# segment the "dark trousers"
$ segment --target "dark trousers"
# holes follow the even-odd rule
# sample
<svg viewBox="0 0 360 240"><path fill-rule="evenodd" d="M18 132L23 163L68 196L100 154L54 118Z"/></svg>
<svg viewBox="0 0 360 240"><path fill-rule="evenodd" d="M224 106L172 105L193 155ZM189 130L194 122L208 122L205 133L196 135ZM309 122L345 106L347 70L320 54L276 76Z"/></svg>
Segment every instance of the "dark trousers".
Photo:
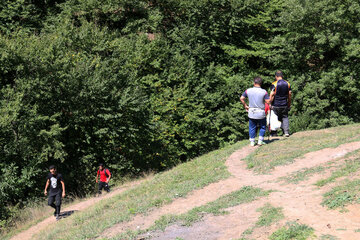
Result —
<svg viewBox="0 0 360 240"><path fill-rule="evenodd" d="M110 192L110 189L108 183L104 182L99 181L101 182L99 182L98 193L100 194L102 193L102 189L106 190L104 191Z"/></svg>
<svg viewBox="0 0 360 240"><path fill-rule="evenodd" d="M287 134L289 133L289 125L288 112L288 108L287 106L279 107L273 106L273 109L275 113L278 117L278 119L282 124L281 123L281 127L286 135Z"/></svg>
<svg viewBox="0 0 360 240"><path fill-rule="evenodd" d="M53 214L59 215L60 213L61 204L61 200L62 196L60 192L59 194L53 195L49 195L48 200L48 205L54 208L55 209L55 213Z"/></svg>

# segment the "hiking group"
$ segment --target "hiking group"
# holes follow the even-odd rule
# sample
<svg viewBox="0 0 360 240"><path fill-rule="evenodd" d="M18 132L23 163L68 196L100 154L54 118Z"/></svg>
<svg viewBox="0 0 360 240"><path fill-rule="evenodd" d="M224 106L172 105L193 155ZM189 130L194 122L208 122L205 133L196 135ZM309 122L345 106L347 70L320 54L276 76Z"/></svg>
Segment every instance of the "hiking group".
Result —
<svg viewBox="0 0 360 240"><path fill-rule="evenodd" d="M266 110L267 104L271 115L277 116L277 120L281 123L281 128L283 131L285 137L289 137L289 127L288 112L291 106L291 87L289 83L283 79L283 75L282 71L276 71L275 76L275 80L272 84L270 90L270 96L265 89L261 88L262 84L262 80L259 76L254 78L254 86L248 89L241 95L240 99L244 107L248 113L249 123L249 135L251 147L256 145L255 137L256 138L257 129L259 128L259 138L257 144L261 145L265 144L264 139L266 131L266 117L267 111ZM277 136L277 130L270 129L271 136ZM244 101L248 98L249 105ZM269 124L271 126L271 121Z"/></svg>
<svg viewBox="0 0 360 240"><path fill-rule="evenodd" d="M47 179L45 186L44 195L48 197L48 205L55 209L54 214L56 220L60 220L60 213L62 198L65 197L65 184L62 175L58 173L56 168L53 164L49 168L50 173L48 174ZM104 164L100 163L99 166L96 177L96 183L98 183L98 194L101 194L103 189L108 192L111 192L108 184L110 180L111 176L109 169L105 168ZM98 181L99 175L100 177L100 181Z"/></svg>

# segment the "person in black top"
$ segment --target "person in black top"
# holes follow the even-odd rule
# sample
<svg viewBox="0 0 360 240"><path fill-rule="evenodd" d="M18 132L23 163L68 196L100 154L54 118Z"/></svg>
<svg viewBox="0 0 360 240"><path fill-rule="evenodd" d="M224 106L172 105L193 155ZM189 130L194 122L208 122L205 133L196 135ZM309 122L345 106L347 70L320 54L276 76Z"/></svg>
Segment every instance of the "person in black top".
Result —
<svg viewBox="0 0 360 240"><path fill-rule="evenodd" d="M60 212L61 205L61 201L62 197L65 197L65 185L61 174L57 173L56 168L56 167L52 165L49 168L50 173L48 174L44 192L45 197L46 196L48 195L48 205L54 208L55 210L54 215L58 221ZM50 185L49 193L48 194L47 190Z"/></svg>
<svg viewBox="0 0 360 240"><path fill-rule="evenodd" d="M278 119L282 124L281 123L281 128L283 129L285 137L289 137L289 128L288 111L290 110L291 104L291 97L292 95L290 83L284 80L282 71L276 71L275 76L276 81L272 83L270 96L271 108L275 113L278 117Z"/></svg>

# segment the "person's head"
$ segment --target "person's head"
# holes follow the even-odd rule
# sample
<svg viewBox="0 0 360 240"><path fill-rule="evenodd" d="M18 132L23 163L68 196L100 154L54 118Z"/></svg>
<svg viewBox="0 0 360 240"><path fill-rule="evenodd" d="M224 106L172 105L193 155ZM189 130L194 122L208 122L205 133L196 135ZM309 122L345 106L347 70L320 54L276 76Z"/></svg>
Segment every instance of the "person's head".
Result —
<svg viewBox="0 0 360 240"><path fill-rule="evenodd" d="M56 167L53 165L52 164L49 168L50 173L54 175L56 174Z"/></svg>
<svg viewBox="0 0 360 240"><path fill-rule="evenodd" d="M262 78L258 77L255 77L254 80L254 85L261 86L262 84Z"/></svg>
<svg viewBox="0 0 360 240"><path fill-rule="evenodd" d="M275 72L275 79L278 80L283 79L283 72L279 70Z"/></svg>
<svg viewBox="0 0 360 240"><path fill-rule="evenodd" d="M104 169L104 164L102 163L99 164L99 169L102 170Z"/></svg>

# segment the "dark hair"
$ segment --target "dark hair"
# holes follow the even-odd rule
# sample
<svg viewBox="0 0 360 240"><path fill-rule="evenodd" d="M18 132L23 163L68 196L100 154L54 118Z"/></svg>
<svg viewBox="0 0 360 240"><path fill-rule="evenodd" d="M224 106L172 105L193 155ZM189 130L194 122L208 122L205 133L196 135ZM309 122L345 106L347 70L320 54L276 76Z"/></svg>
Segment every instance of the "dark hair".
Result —
<svg viewBox="0 0 360 240"><path fill-rule="evenodd" d="M49 165L49 170L54 169L55 169L57 168L53 165L51 165L50 167Z"/></svg>
<svg viewBox="0 0 360 240"><path fill-rule="evenodd" d="M262 83L262 78L258 77L255 77L254 79L254 83L257 84L261 85Z"/></svg>
<svg viewBox="0 0 360 240"><path fill-rule="evenodd" d="M283 77L283 72L279 70L275 72L275 76L278 77Z"/></svg>
<svg viewBox="0 0 360 240"><path fill-rule="evenodd" d="M104 167L104 164L102 163L100 163L99 166Z"/></svg>

